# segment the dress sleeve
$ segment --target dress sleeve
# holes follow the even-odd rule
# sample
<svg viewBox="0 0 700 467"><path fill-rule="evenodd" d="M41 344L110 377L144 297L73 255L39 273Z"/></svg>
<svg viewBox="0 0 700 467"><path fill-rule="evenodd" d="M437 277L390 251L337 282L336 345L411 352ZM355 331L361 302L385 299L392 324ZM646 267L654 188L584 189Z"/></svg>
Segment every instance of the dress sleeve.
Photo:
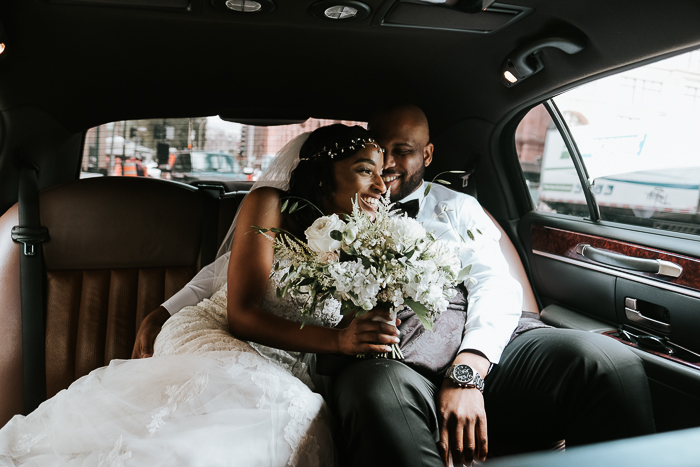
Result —
<svg viewBox="0 0 700 467"><path fill-rule="evenodd" d="M483 209L474 198L470 197L455 212L457 229L465 240L465 245L461 253L462 267L472 264L471 275L476 281L475 285L468 280L464 282L468 292L468 310L464 336L459 350L471 349L480 351L493 363L498 363L505 347L520 318L522 309L522 289L520 283L510 275L508 264L499 246L500 231L486 214Z"/></svg>
<svg viewBox="0 0 700 467"><path fill-rule="evenodd" d="M174 315L186 306L192 306L197 304L206 298L210 298L215 292L215 285L216 279L220 271L226 266L228 259L228 255L222 255L214 262L201 269L186 286L163 303L162 306L167 309L170 315Z"/></svg>

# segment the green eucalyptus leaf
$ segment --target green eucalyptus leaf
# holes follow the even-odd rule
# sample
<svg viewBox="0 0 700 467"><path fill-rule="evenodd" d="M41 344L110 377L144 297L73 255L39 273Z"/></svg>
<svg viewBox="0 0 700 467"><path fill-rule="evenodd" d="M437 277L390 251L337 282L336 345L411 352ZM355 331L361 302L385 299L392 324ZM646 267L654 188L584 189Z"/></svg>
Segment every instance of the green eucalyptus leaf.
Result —
<svg viewBox="0 0 700 467"><path fill-rule="evenodd" d="M461 170L453 170L451 171L446 172L448 173L461 174L466 173L465 171Z"/></svg>
<svg viewBox="0 0 700 467"><path fill-rule="evenodd" d="M335 240L338 241L342 241L342 232L338 230L334 230L330 232L330 237Z"/></svg>
<svg viewBox="0 0 700 467"><path fill-rule="evenodd" d="M299 201L293 203L289 211L290 214L298 210Z"/></svg>
<svg viewBox="0 0 700 467"><path fill-rule="evenodd" d="M407 297L404 301L414 312L421 322L426 329L432 332L432 322L427 318L429 310L425 306L420 303L413 300Z"/></svg>
<svg viewBox="0 0 700 467"><path fill-rule="evenodd" d="M281 208L281 212L285 212L285 211L287 208L289 201L287 198L283 203Z"/></svg>
<svg viewBox="0 0 700 467"><path fill-rule="evenodd" d="M451 182L441 179L438 179L437 181L436 179L436 182L446 185L451 185Z"/></svg>
<svg viewBox="0 0 700 467"><path fill-rule="evenodd" d="M481 235L483 235L483 233L478 229L475 230Z"/></svg>
<svg viewBox="0 0 700 467"><path fill-rule="evenodd" d="M472 230L467 230L467 233L470 238L470 239L474 241L475 240L475 236L474 235L471 231Z"/></svg>
<svg viewBox="0 0 700 467"><path fill-rule="evenodd" d="M458 281L461 282L465 281L468 278L472 268L471 264L459 271L457 278Z"/></svg>
<svg viewBox="0 0 700 467"><path fill-rule="evenodd" d="M424 192L424 196L427 196L429 193L432 187L432 183L429 183L426 187L426 188Z"/></svg>
<svg viewBox="0 0 700 467"><path fill-rule="evenodd" d="M274 233L279 233L282 231L278 228L271 228L270 231Z"/></svg>

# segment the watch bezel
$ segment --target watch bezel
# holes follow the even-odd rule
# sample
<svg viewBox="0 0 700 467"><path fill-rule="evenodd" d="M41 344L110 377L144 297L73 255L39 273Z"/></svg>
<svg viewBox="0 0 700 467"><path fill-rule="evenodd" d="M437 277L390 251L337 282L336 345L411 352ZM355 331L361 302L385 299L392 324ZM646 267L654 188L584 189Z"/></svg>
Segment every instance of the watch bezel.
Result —
<svg viewBox="0 0 700 467"><path fill-rule="evenodd" d="M476 388L483 393L484 387L484 380L469 364L455 364L450 367L446 373L445 377L448 378L458 386L464 388ZM468 371L469 377L464 381L461 380L464 378L458 378L456 374L457 370L465 367Z"/></svg>

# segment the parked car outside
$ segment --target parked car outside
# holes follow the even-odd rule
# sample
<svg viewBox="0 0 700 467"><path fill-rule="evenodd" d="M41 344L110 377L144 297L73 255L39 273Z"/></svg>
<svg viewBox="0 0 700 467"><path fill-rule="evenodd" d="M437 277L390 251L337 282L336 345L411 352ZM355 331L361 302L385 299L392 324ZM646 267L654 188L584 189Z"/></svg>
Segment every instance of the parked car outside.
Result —
<svg viewBox="0 0 700 467"><path fill-rule="evenodd" d="M248 180L247 174L241 168L239 164L231 154L226 152L217 152L191 151L178 153L170 171L170 179L187 183L197 180L220 181L233 181Z"/></svg>

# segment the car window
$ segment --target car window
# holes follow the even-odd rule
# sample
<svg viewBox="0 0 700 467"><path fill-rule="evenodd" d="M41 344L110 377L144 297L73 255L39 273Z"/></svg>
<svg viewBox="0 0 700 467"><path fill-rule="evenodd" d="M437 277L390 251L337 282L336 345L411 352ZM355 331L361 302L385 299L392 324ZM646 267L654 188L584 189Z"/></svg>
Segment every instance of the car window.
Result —
<svg viewBox="0 0 700 467"><path fill-rule="evenodd" d="M366 127L366 123L342 120L310 119L300 124L267 127L247 125L227 121L214 117L133 120L113 122L90 129L86 133L80 178L100 176L136 176L176 180L188 183L197 180L231 181L242 180L256 180L274 158L277 152L291 139L304 132L309 132L319 127L335 123L341 123Z"/></svg>
<svg viewBox="0 0 700 467"><path fill-rule="evenodd" d="M599 207L602 220L700 235L700 216L697 209L700 196L700 146L697 141L700 124L700 51L696 50L589 83L557 96L553 100L567 124L585 165L591 190ZM530 111L521 122L516 133L516 143L529 139L543 143L540 151L532 151L525 143L518 145L518 155L527 180L539 178L536 189L530 189L538 209L549 208L560 213L576 212L575 205L586 207L583 190L561 138L542 105Z"/></svg>
<svg viewBox="0 0 700 467"><path fill-rule="evenodd" d="M540 104L529 111L517 127L515 135L516 149L524 176L535 207L539 211L585 217L589 214L585 197L580 180L566 145L544 105Z"/></svg>

